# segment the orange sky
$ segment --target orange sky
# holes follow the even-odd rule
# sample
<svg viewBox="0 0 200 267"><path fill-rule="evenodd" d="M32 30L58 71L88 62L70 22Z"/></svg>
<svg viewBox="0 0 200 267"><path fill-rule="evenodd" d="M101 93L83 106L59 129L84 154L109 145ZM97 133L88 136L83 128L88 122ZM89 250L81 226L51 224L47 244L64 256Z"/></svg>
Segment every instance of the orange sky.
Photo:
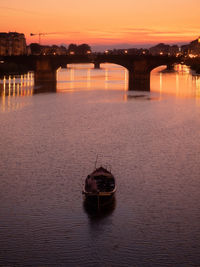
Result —
<svg viewBox="0 0 200 267"><path fill-rule="evenodd" d="M121 1L107 0L75 0L77 1L61 0L54 1L40 0L29 1L21 0L1 0L0 4L1 18L0 31L15 31L25 33L27 42L38 42L38 36L30 37L30 33L50 33L42 37L42 44L79 43L87 43L91 45L99 44L97 45L134 44L144 44L164 42L166 43L189 42L195 39L200 35L199 22L200 0L166 0L165 2L161 0L125 0Z"/></svg>

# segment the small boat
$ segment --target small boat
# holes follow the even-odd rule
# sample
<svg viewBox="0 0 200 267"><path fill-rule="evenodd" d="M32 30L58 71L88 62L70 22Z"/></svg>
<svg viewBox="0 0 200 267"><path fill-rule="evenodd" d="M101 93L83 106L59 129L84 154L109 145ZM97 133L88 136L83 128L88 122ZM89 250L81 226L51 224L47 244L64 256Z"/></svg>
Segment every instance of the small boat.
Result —
<svg viewBox="0 0 200 267"><path fill-rule="evenodd" d="M83 189L83 192L82 192L85 196L86 201L93 206L95 205L96 207L100 208L100 206L104 206L107 205L112 202L113 197L116 191L116 186L115 179L112 173L105 168L104 167L100 167L95 169L92 173L87 176Z"/></svg>

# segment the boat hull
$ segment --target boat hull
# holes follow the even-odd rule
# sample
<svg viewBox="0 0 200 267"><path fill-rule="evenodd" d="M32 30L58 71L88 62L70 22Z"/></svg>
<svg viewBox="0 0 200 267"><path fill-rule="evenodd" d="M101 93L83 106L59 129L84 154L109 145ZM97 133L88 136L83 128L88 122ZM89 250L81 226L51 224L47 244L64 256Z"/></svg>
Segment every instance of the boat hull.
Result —
<svg viewBox="0 0 200 267"><path fill-rule="evenodd" d="M99 207L108 205L111 203L116 190L115 178L114 177L111 172L106 169L102 167L98 167L100 168L95 169L92 173L88 175L85 181L85 184L83 188L83 193L85 197L85 201L92 206L95 206L99 208Z"/></svg>
<svg viewBox="0 0 200 267"><path fill-rule="evenodd" d="M114 197L114 191L113 193L99 194L90 194L84 193L85 202L89 205L95 207L102 207L107 206L112 204Z"/></svg>

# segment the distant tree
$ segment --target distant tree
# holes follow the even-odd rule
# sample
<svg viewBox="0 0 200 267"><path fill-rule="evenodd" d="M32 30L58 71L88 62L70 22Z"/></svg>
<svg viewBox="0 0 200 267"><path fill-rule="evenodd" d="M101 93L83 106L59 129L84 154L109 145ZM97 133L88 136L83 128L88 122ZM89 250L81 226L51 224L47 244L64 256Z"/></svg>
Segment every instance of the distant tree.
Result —
<svg viewBox="0 0 200 267"><path fill-rule="evenodd" d="M65 55L67 54L67 50L65 46L61 45L59 49L60 49L60 54Z"/></svg>
<svg viewBox="0 0 200 267"><path fill-rule="evenodd" d="M77 53L81 55L87 54L89 50L91 53L91 47L87 44L82 44L78 46L78 50Z"/></svg>
<svg viewBox="0 0 200 267"><path fill-rule="evenodd" d="M61 44L60 48L66 51L67 51L66 47L62 45Z"/></svg>
<svg viewBox="0 0 200 267"><path fill-rule="evenodd" d="M75 44L70 44L68 47L68 51L69 55L71 51L72 52L76 53L77 51L77 45Z"/></svg>
<svg viewBox="0 0 200 267"><path fill-rule="evenodd" d="M70 54L72 52L76 53L74 54L82 55L87 54L89 50L91 53L91 47L87 44L75 45L77 44L70 44L68 47L68 53Z"/></svg>

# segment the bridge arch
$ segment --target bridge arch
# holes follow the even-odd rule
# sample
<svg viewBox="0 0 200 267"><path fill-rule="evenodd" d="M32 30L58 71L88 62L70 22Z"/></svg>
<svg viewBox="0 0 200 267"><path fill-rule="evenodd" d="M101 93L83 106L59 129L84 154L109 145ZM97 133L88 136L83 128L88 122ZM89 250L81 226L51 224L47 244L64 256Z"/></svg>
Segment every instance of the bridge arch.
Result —
<svg viewBox="0 0 200 267"><path fill-rule="evenodd" d="M51 81L56 81L56 69L63 64L74 63L93 63L95 66L100 67L100 64L105 63L117 64L127 69L129 74L128 90L145 91L150 91L150 74L153 69L162 65L168 65L172 64L177 61L177 59L167 57L159 56L131 56L127 55L121 56L122 55L116 56L109 56L102 55L98 56L78 59L79 58L71 58L63 57L56 60L55 56L54 58L43 57L36 61L36 70L35 81Z"/></svg>
<svg viewBox="0 0 200 267"><path fill-rule="evenodd" d="M111 59L105 59L107 60L96 61L95 59L94 64L94 65L101 66L101 64L113 64L118 65L122 67L127 69L128 71L131 64L127 64L126 62L120 61L113 59L115 60Z"/></svg>

